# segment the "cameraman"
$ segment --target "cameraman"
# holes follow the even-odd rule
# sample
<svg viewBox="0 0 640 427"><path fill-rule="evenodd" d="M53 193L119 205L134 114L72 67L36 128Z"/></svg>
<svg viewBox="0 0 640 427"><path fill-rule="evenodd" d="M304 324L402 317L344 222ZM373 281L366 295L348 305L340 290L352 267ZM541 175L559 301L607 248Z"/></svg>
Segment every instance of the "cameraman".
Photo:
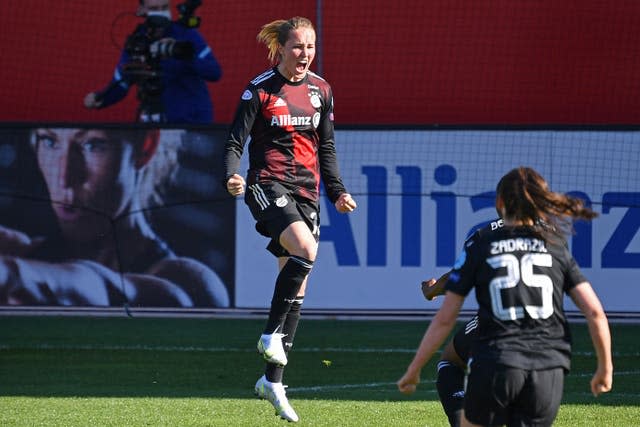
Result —
<svg viewBox="0 0 640 427"><path fill-rule="evenodd" d="M193 25L171 20L170 0L140 0L137 16L146 16L145 22L137 27L134 33L128 38L110 84L103 90L87 94L84 100L85 107L92 109L104 108L114 104L125 98L131 85L137 84L140 103L137 121L144 122L189 123L205 124L213 122L213 107L206 81L217 81L221 78L222 70L210 47ZM139 48L141 38L145 51L142 55L132 51ZM191 3L191 13L201 2L185 2L182 6ZM181 22L189 17L181 16Z"/></svg>

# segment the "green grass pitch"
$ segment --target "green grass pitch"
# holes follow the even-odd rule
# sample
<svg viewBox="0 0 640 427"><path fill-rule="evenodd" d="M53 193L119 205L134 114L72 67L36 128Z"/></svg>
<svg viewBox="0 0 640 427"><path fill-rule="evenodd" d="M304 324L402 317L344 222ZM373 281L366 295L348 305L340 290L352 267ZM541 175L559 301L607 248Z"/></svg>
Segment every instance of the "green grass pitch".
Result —
<svg viewBox="0 0 640 427"><path fill-rule="evenodd" d="M253 397L253 385L263 370L263 364L254 347L264 322L260 319L65 317L0 316L0 426L275 426L288 424L275 416L271 404ZM428 322L420 321L311 320L303 317L285 376L290 402L301 418L299 426L448 426L434 387L436 358L425 367L418 391L409 397L400 394L394 385L411 358ZM640 354L637 343L640 325L612 324L615 371L613 392L596 399L589 394L589 381L596 363L585 324L572 324L574 335L573 370L566 379L563 402L555 426L640 426Z"/></svg>

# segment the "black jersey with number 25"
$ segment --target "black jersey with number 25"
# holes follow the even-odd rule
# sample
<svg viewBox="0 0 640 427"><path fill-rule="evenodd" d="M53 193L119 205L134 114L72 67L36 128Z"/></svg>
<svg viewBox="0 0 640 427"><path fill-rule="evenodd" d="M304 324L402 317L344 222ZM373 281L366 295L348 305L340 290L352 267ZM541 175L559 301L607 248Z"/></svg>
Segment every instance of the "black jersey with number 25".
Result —
<svg viewBox="0 0 640 427"><path fill-rule="evenodd" d="M225 172L227 177L237 172L241 156L248 136L250 135L248 185L276 180L298 195L316 201L319 196L320 177L331 201L335 202L341 193L346 192L339 175L335 149L333 118L333 99L330 85L315 73L309 72L302 81L292 82L284 78L275 67L255 77L246 88L233 121L225 155Z"/></svg>
<svg viewBox="0 0 640 427"><path fill-rule="evenodd" d="M565 242L559 238L545 240L529 226L505 226L492 231L480 230L467 240L446 285L447 290L465 296L475 287L479 322L476 336L472 346L473 358L490 360L505 365L523 369L545 369L559 367L570 370L571 337L563 307L563 297L571 288L586 280L580 271Z"/></svg>

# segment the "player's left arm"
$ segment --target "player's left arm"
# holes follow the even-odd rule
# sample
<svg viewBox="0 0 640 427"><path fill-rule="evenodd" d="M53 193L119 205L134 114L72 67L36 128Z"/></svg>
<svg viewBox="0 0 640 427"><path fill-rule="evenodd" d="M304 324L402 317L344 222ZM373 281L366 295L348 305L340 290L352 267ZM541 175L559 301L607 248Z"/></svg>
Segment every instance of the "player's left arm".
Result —
<svg viewBox="0 0 640 427"><path fill-rule="evenodd" d="M358 205L351 195L347 191L343 183L340 175L335 145L335 138L333 118L333 97L331 89L328 89L323 95L323 104L319 123L317 129L319 140L318 154L320 166L321 177L326 191L329 198L334 205L338 212L345 213L353 211Z"/></svg>
<svg viewBox="0 0 640 427"><path fill-rule="evenodd" d="M354 211L358 207L356 202L349 193L342 193L339 197L334 204L337 211L341 213L346 213Z"/></svg>

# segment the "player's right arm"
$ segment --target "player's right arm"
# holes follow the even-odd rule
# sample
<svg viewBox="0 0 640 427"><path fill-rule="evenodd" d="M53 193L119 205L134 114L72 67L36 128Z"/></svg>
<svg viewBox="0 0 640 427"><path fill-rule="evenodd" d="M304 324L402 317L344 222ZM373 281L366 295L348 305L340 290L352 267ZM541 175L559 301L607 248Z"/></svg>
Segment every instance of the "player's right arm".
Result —
<svg viewBox="0 0 640 427"><path fill-rule="evenodd" d="M240 160L244 150L244 146L250 134L261 107L261 103L258 92L254 86L250 84L243 93L235 114L225 146L224 163L224 184L226 189L233 195L242 194L238 193L234 194L229 186L231 184L236 190L239 183L240 178L244 186L244 181L238 173L240 164Z"/></svg>
<svg viewBox="0 0 640 427"><path fill-rule="evenodd" d="M465 297L449 291L446 295L442 305L429 325L411 362L407 368L404 374L396 383L400 392L407 394L415 392L417 386L420 381L421 370L439 348L447 337L455 325L461 307Z"/></svg>

